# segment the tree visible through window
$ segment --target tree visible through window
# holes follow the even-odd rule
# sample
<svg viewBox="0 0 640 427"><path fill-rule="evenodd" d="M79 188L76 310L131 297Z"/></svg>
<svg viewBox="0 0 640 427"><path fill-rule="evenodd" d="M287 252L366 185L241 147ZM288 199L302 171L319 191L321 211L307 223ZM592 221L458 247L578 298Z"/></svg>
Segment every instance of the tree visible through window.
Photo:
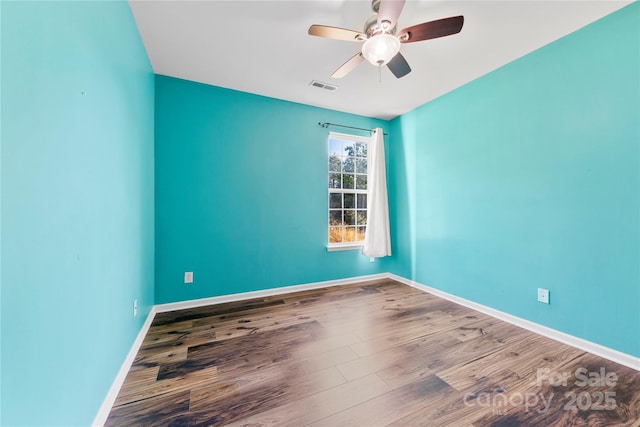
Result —
<svg viewBox="0 0 640 427"><path fill-rule="evenodd" d="M329 204L328 241L330 246L343 246L357 244L364 241L365 230L367 222L367 200L368 138L341 134L330 133L328 140L329 168L328 190Z"/></svg>

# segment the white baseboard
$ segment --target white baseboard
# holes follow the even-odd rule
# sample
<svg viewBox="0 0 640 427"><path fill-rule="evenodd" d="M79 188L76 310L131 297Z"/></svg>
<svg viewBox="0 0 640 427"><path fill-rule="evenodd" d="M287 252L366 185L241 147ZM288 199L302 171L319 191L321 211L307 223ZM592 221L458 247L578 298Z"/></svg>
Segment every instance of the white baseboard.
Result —
<svg viewBox="0 0 640 427"><path fill-rule="evenodd" d="M388 272L387 277L415 288L453 302L472 309L517 326L560 342L567 345L580 349L628 367L640 371L640 358L591 342L521 318L512 315L465 299L396 275Z"/></svg>
<svg viewBox="0 0 640 427"><path fill-rule="evenodd" d="M325 281L267 289L263 290L246 292L206 298L178 302L155 305L156 313L200 307L208 305L218 304L264 297L279 295L303 291L356 283L366 281L390 278L386 272L380 274L365 275L342 279Z"/></svg>
<svg viewBox="0 0 640 427"><path fill-rule="evenodd" d="M92 424L95 427L102 427L105 423L120 390L140 348L156 314L156 309L153 305L144 323L130 349L101 406Z"/></svg>

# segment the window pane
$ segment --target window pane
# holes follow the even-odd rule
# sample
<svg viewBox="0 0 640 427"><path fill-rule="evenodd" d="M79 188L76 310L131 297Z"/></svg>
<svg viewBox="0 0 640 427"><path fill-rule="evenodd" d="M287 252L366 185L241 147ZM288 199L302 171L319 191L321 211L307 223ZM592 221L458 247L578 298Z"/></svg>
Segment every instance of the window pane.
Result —
<svg viewBox="0 0 640 427"><path fill-rule="evenodd" d="M357 225L362 225L362 226L366 225L367 221L367 211L363 210L358 210L357 213Z"/></svg>
<svg viewBox="0 0 640 427"><path fill-rule="evenodd" d="M357 194L357 208L360 209L366 209L367 207L367 194Z"/></svg>
<svg viewBox="0 0 640 427"><path fill-rule="evenodd" d="M342 141L334 139L330 139L329 142L329 155L333 155L340 156L342 155Z"/></svg>
<svg viewBox="0 0 640 427"><path fill-rule="evenodd" d="M367 160L365 159L356 159L356 172L359 173L363 174L367 174Z"/></svg>
<svg viewBox="0 0 640 427"><path fill-rule="evenodd" d="M332 154L329 158L329 171L332 172L341 172L341 162L340 158Z"/></svg>
<svg viewBox="0 0 640 427"><path fill-rule="evenodd" d="M355 227L345 227L344 232L344 239L342 239L346 242L351 242L356 241L357 232Z"/></svg>
<svg viewBox="0 0 640 427"><path fill-rule="evenodd" d="M353 158L346 158L343 163L344 171L345 172L349 173L353 173L355 169L355 165L354 160Z"/></svg>
<svg viewBox="0 0 640 427"><path fill-rule="evenodd" d="M357 241L364 241L365 235L365 227L357 227L357 233L358 233L357 237Z"/></svg>
<svg viewBox="0 0 640 427"><path fill-rule="evenodd" d="M360 142L357 142L355 145L356 156L361 157L365 157L367 156L367 152L368 144Z"/></svg>
<svg viewBox="0 0 640 427"><path fill-rule="evenodd" d="M329 219L330 225L335 226L342 225L342 210L331 210Z"/></svg>
<svg viewBox="0 0 640 427"><path fill-rule="evenodd" d="M356 188L359 189L367 189L367 176L365 175L357 175L356 178ZM353 187L348 187L351 188Z"/></svg>
<svg viewBox="0 0 640 427"><path fill-rule="evenodd" d="M343 188L349 189L353 189L354 187L355 182L354 175L351 175L343 174Z"/></svg>
<svg viewBox="0 0 640 427"><path fill-rule="evenodd" d="M341 188L341 180L342 174L336 173L332 173L330 174L329 175L329 188Z"/></svg>
<svg viewBox="0 0 640 427"><path fill-rule="evenodd" d="M349 143L345 143L343 154L345 157L348 156L354 156L355 154L355 147L353 142L347 142Z"/></svg>
<svg viewBox="0 0 640 427"><path fill-rule="evenodd" d="M345 193L344 196L344 208L348 208L352 209L356 207L355 204L355 194L353 193Z"/></svg>
<svg viewBox="0 0 640 427"><path fill-rule="evenodd" d="M329 243L339 243L343 241L342 236L342 227L330 227L329 230Z"/></svg>
<svg viewBox="0 0 640 427"><path fill-rule="evenodd" d="M329 205L330 209L338 208L338 209L342 208L342 194L340 193L331 193L330 196Z"/></svg>
<svg viewBox="0 0 640 427"><path fill-rule="evenodd" d="M356 223L356 211L354 210L344 210L344 223L347 225L355 225Z"/></svg>

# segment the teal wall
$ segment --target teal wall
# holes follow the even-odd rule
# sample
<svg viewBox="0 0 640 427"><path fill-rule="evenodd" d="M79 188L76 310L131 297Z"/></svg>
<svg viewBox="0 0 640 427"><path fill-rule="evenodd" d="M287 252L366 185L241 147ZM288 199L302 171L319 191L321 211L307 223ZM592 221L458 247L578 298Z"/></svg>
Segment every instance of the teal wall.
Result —
<svg viewBox="0 0 640 427"><path fill-rule="evenodd" d="M400 257L411 256L397 267L398 273L450 293L636 356L640 356L640 137L640 4L636 3L392 121L391 133L402 142L391 146L392 155L401 169L396 169L396 223ZM550 306L536 301L536 288L550 288Z"/></svg>
<svg viewBox="0 0 640 427"><path fill-rule="evenodd" d="M154 224L153 139L154 77L128 4L124 2L1 2L2 94L1 163L2 304L1 308L2 370L2 425L89 425L93 420L154 301ZM139 317L133 318L133 298L139 299Z"/></svg>
<svg viewBox="0 0 640 427"><path fill-rule="evenodd" d="M390 262L390 272L406 278L415 278L413 267L415 263L415 249L416 211L415 207L416 201L416 150L418 137L417 133L417 126L408 126L409 121L402 116L390 122L390 139L389 150L385 153L389 162L388 175L388 188L390 223L390 228L392 244L392 252L397 255Z"/></svg>
<svg viewBox="0 0 640 427"><path fill-rule="evenodd" d="M156 81L156 197L156 303L163 303L321 281L388 271L387 260L376 260L373 264L358 251L327 252L327 129L317 126L318 122L342 123L363 128L386 127L387 122L161 76L157 76ZM194 284L183 284L184 271L194 271Z"/></svg>

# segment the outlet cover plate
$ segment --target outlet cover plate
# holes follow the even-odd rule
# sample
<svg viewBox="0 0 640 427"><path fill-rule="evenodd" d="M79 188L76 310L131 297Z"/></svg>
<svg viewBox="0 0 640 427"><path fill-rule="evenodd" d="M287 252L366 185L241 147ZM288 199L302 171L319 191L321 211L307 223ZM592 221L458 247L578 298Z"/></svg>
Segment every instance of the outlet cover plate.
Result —
<svg viewBox="0 0 640 427"><path fill-rule="evenodd" d="M193 272L185 272L184 275L184 283L187 284L193 283Z"/></svg>
<svg viewBox="0 0 640 427"><path fill-rule="evenodd" d="M538 302L544 303L545 304L549 304L549 290L541 288L538 288L537 294L538 296L537 298Z"/></svg>

